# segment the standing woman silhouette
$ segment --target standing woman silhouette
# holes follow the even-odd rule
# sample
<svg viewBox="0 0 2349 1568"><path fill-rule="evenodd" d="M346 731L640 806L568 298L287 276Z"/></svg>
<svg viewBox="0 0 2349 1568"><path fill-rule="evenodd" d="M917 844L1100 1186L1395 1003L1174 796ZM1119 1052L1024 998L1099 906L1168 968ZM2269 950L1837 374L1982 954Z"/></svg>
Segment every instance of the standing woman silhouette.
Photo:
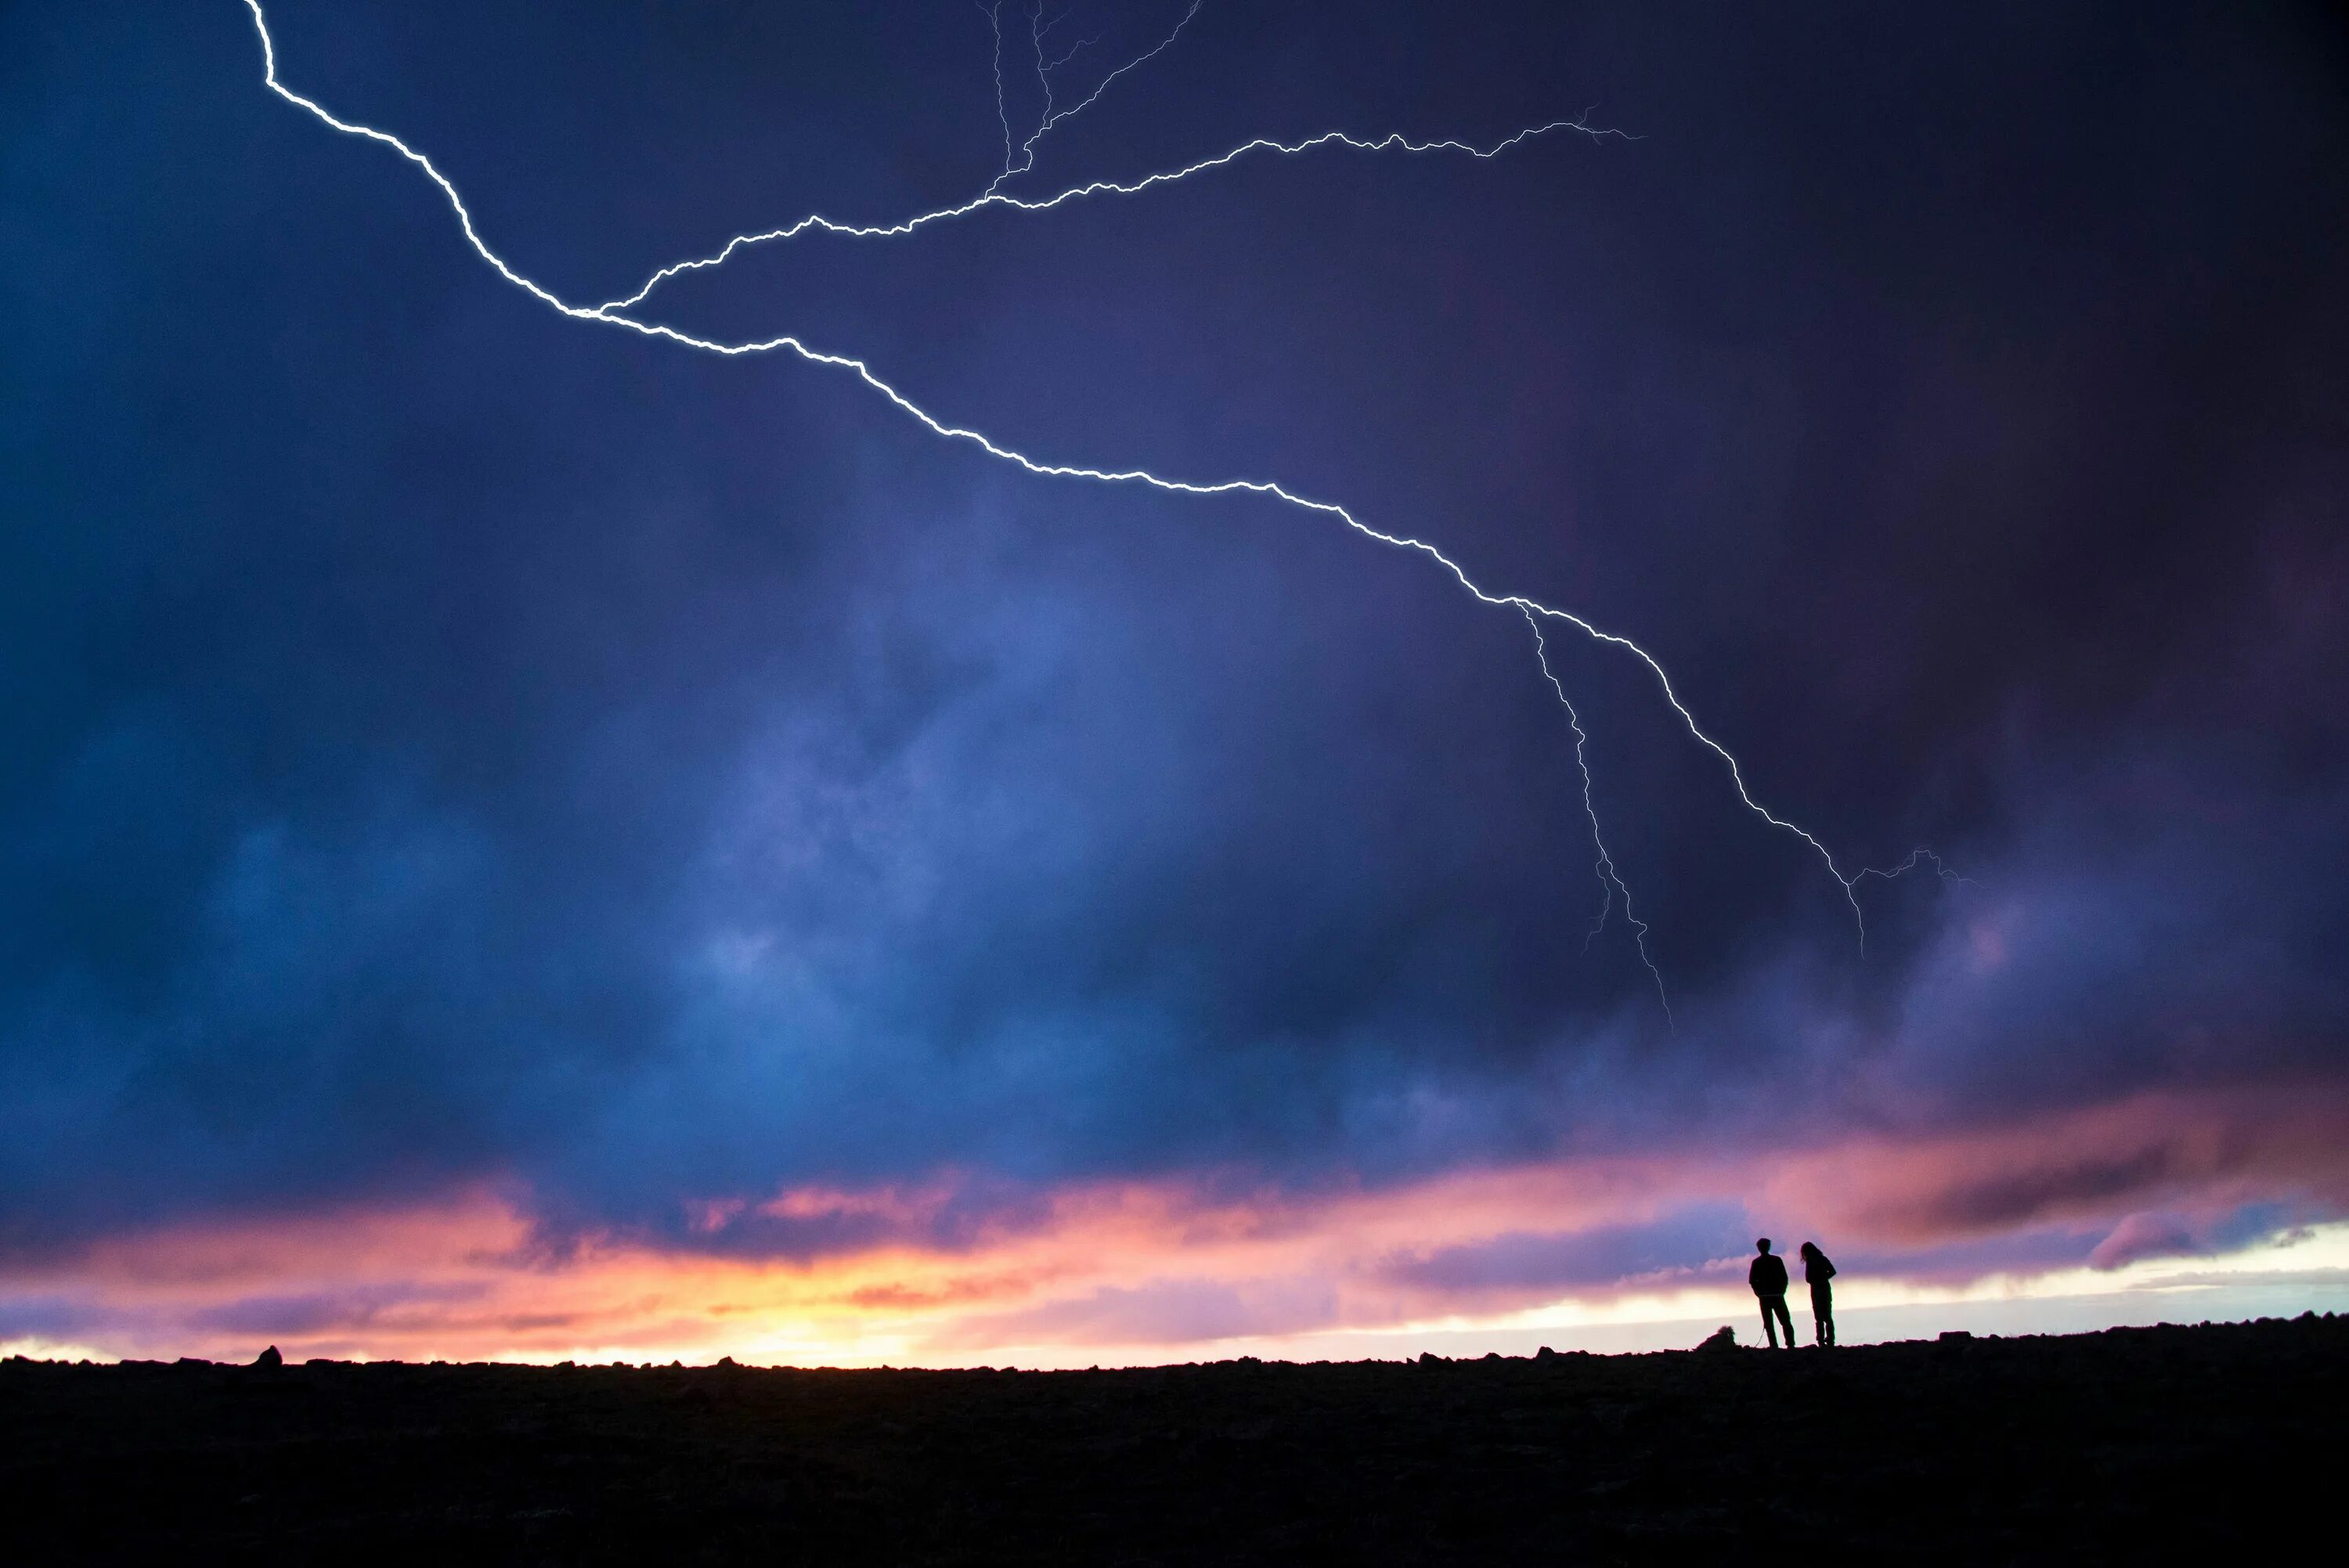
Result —
<svg viewBox="0 0 2349 1568"><path fill-rule="evenodd" d="M1801 1244L1800 1254L1805 1264L1805 1277L1809 1288L1815 1322L1815 1343L1821 1347L1832 1347L1836 1342L1833 1315L1831 1281L1837 1272L1832 1263L1814 1243L1806 1242Z"/></svg>

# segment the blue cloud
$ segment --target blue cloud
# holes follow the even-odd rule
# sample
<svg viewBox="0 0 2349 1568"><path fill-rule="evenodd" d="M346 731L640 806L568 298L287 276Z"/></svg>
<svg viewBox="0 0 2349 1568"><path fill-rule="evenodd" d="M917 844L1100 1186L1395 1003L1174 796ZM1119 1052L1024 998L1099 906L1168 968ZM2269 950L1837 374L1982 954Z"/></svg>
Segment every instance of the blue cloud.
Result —
<svg viewBox="0 0 2349 1568"><path fill-rule="evenodd" d="M1423 562L1275 509L1026 480L929 438L849 382L787 366L698 360L557 319L481 273L409 169L269 100L238 14L36 4L0 16L0 296L10 316L0 554L0 1249L39 1252L169 1217L399 1198L496 1177L531 1194L550 1243L610 1228L682 1246L801 1256L902 1233L940 1245L1030 1218L1057 1181L1173 1173L1313 1190L1572 1151L1813 1143L1848 1130L1978 1124L2130 1092L2349 1072L2349 851L2339 440L2304 413L2338 401L2344 261L2320 216L2344 201L2349 129L2275 35L2164 10L2122 61L2106 28L1960 15L1837 26L1756 14L1699 49L1668 20L1403 15L1342 38L1270 17L1168 66L1273 119L1448 125L1556 93L1547 38L1654 138L1457 170L1286 162L1149 204L968 225L907 248L779 252L677 292L679 319L806 330L1042 451L1279 476L1442 540L1480 575L1568 603L1658 648L1766 799L1868 864L1930 841L1975 881L1867 883L1870 944L1805 847L1755 821L1619 651L1553 641L1591 739L1594 791L1680 1016L1669 1030L1619 919L1585 944L1599 901L1570 737L1518 621L1484 613ZM812 96L777 95L731 43L596 20L519 86L405 9L287 22L288 68L409 129L465 180L502 245L587 292L777 205L912 207L983 175L993 109L961 59L828 35ZM1413 1265L1529 1286L1702 1253L1710 1209L1647 1233L1512 1242ZM913 1219L741 1217L697 1229L705 1201L945 1173L966 1196ZM1965 1188L1950 1223L2024 1226L2067 1192L2124 1200L2146 1171L2082 1169ZM1143 165L1207 133L1185 113L1104 110L1090 156ZM2174 105L2218 96L2237 110L2178 139ZM1402 40L1436 64L1400 82L1381 53ZM648 50L697 90L642 91ZM1994 78L2001 116L1944 121ZM1264 75L1309 40L1327 71Z"/></svg>

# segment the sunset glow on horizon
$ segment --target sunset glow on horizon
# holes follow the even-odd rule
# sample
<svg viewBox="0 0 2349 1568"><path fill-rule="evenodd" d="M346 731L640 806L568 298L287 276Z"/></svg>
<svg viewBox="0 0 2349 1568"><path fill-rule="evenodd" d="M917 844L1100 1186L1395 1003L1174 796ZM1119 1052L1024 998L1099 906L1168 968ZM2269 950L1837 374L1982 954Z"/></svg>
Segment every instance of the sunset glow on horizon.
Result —
<svg viewBox="0 0 2349 1568"><path fill-rule="evenodd" d="M792 1190L755 1204L704 1205L685 1236L663 1245L607 1233L549 1237L512 1194L483 1187L437 1203L140 1233L0 1275L0 1291L47 1305L60 1332L0 1342L0 1354L107 1357L191 1354L241 1360L265 1336L295 1357L409 1360L643 1361L736 1359L760 1364L1040 1367L1153 1364L1249 1355L1310 1359L1563 1349L1685 1347L1685 1324L1729 1321L1750 1338L1746 1232L1837 1238L1856 1341L1903 1336L1897 1307L1933 1305L1942 1326L1961 1326L1968 1304L1998 1303L2004 1332L2077 1326L2086 1301L2106 1320L2248 1316L2349 1304L2349 1225L2309 1222L2349 1191L2349 1155L2328 1140L2340 1108L2272 1094L2204 1103L2154 1098L1992 1135L1791 1152L1761 1162L1632 1157L1457 1174L1406 1187L1285 1195L1201 1182L1066 1189L943 1243L936 1222L964 1193L951 1177L917 1189ZM728 1233L762 1218L819 1223L878 1220L876 1238L795 1256L760 1256ZM2150 1165L2165 1174L2115 1201L2105 1174ZM2028 1207L1979 1213L1985 1191L2035 1193Z"/></svg>

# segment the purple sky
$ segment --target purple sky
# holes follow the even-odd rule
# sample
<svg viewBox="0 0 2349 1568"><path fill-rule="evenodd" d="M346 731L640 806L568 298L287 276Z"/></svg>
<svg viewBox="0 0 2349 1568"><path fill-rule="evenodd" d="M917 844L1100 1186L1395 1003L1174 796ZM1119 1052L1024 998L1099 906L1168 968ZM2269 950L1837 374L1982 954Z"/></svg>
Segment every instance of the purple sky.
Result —
<svg viewBox="0 0 2349 1568"><path fill-rule="evenodd" d="M1917 1290L2271 1251L2348 1215L2349 1066L2349 70L2323 10L2010 5L1930 16L1870 8L1208 5L1002 187L1031 198L1330 130L1492 143L1568 115L1628 137L1548 133L1490 159L1327 147L1034 212L989 208L895 240L807 235L672 281L631 314L689 335L853 354L920 407L1044 462L1279 483L1645 648L1785 831L1759 817L1632 652L1548 621L1546 672L1520 613L1476 600L1436 561L1277 500L1040 476L934 433L853 376L782 353L724 357L556 313L486 266L422 170L270 94L246 6L31 3L0 14L0 285L9 304L0 582L0 1340L126 1349L269 1335L354 1347L730 1342L716 1302L745 1277L836 1284L764 1299L762 1324L919 1306L936 1344L1076 1344L1121 1314L1171 1345L1516 1313L1716 1279L1757 1232L1815 1226L1851 1274ZM325 5L268 7L284 83L430 156L500 257L564 300L625 297L655 268L810 212L875 224L971 199L1045 112L1023 14L1006 13L1000 119L988 18L968 7ZM1169 35L1183 4L1080 5L1047 40L1061 108ZM649 1327L597 1294L619 1278L674 1278L677 1307Z"/></svg>

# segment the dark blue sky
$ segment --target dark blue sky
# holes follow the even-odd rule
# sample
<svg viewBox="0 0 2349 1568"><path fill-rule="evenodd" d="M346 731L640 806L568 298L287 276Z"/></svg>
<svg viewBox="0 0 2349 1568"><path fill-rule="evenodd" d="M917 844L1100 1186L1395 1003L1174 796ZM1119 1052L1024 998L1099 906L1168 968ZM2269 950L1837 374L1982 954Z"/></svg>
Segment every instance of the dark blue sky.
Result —
<svg viewBox="0 0 2349 1568"><path fill-rule="evenodd" d="M1028 194L1327 129L1489 140L1582 108L1638 140L1550 137L1489 161L1325 150L1036 215L989 211L885 243L812 237L674 284L645 313L717 337L786 333L864 359L925 406L1044 459L1283 481L1648 646L1764 800L1856 868L1934 848L1971 882L1865 882L1868 948L1818 860L1751 815L1625 654L1554 630L1553 663L1584 717L1597 805L1677 1014L1667 1023L1619 915L1585 946L1600 899L1570 734L1519 618L1477 604L1430 563L1284 506L1037 479L932 437L848 377L783 358L718 359L554 315L488 271L417 169L270 96L243 6L26 3L0 12L0 1246L37 1256L151 1222L401 1201L495 1178L548 1228L791 1255L857 1243L885 1220L773 1218L687 1233L690 1202L956 1175L961 1197L920 1222L946 1242L1071 1181L1185 1176L1309 1191L1582 1152L1785 1148L1997 1126L2154 1090L2349 1089L2349 112L2340 35L2312 8L2013 6L1206 6L1174 46L1049 140ZM286 4L270 11L286 84L430 153L502 255L570 299L624 295L656 266L809 211L879 222L969 197L1001 164L986 20L970 8ZM1181 9L1136 0L1072 19L1111 61L1150 46ZM1527 1277L1657 1249L1609 1230Z"/></svg>

